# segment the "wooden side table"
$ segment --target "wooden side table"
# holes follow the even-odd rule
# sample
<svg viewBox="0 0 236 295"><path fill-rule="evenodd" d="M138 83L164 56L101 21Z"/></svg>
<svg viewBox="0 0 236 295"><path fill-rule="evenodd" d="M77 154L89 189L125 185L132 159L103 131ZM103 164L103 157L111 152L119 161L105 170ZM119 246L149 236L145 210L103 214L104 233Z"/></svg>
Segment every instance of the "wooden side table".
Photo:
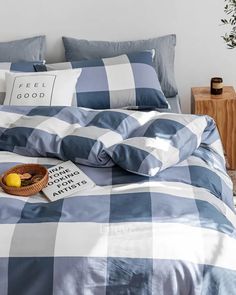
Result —
<svg viewBox="0 0 236 295"><path fill-rule="evenodd" d="M191 112L194 114L199 114L208 115L214 118L217 125L219 131L230 168L230 169L235 170L236 168L236 94L234 88L230 86L225 86L222 95L210 95L210 87L195 87L191 89L192 94L191 99Z"/></svg>

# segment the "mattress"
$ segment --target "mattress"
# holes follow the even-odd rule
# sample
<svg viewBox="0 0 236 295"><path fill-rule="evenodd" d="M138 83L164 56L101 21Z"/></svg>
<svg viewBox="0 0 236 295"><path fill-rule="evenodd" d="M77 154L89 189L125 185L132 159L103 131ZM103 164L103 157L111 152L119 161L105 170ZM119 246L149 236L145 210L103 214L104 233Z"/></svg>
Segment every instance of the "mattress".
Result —
<svg viewBox="0 0 236 295"><path fill-rule="evenodd" d="M171 113L176 113L180 114L182 113L181 109L180 98L177 94L177 96L167 98L167 100L169 104L170 108L169 109L163 108L157 108L156 110L160 112ZM133 106L132 108L129 109L135 109ZM146 108L140 108L142 110ZM148 112L151 109L147 109ZM136 110L137 109L139 108L136 108Z"/></svg>
<svg viewBox="0 0 236 295"><path fill-rule="evenodd" d="M180 99L178 95L174 97L171 97L167 98L168 104L169 102L171 112L176 113L181 113L181 108Z"/></svg>
<svg viewBox="0 0 236 295"><path fill-rule="evenodd" d="M175 113L180 114L182 113L181 109L180 98L177 94L177 96L167 98L167 100L169 104L170 108L157 108L142 106L129 106L122 109L125 109L130 110L143 111L148 112L152 110L157 110L158 112L167 113Z"/></svg>
<svg viewBox="0 0 236 295"><path fill-rule="evenodd" d="M49 202L40 194L27 198L13 197L0 190L0 277L1 295L64 294L90 294L94 295L121 294L165 295L178 294L234 294L236 285L236 222L232 194L232 184L226 172L223 151L216 126L210 117L167 113L120 110L108 110L104 111L65 107L18 107L0 106L0 174L18 163L40 163L48 168L67 160L75 162L97 185L93 188L54 202Z"/></svg>

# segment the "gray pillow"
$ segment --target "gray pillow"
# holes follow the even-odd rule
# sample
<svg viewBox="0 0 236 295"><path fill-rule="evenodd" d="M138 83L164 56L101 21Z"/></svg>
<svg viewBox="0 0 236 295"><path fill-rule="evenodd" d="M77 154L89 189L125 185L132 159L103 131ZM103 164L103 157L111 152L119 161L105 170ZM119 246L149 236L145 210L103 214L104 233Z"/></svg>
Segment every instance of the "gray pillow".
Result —
<svg viewBox="0 0 236 295"><path fill-rule="evenodd" d="M12 41L6 42L0 42L0 62L12 62L33 61L41 61L45 59L45 36L38 36L36 37L30 38Z"/></svg>
<svg viewBox="0 0 236 295"><path fill-rule="evenodd" d="M93 59L100 58L112 57L120 55L125 53L129 53L139 51L155 49L156 53L154 59L154 66L157 72L160 83L163 91L166 97L172 97L177 95L178 91L175 80L174 69L174 64L176 40L176 35L173 34L160 37L144 40L119 42L97 41L79 40L79 39L64 37L62 38L64 43L66 60L69 61L76 61Z"/></svg>

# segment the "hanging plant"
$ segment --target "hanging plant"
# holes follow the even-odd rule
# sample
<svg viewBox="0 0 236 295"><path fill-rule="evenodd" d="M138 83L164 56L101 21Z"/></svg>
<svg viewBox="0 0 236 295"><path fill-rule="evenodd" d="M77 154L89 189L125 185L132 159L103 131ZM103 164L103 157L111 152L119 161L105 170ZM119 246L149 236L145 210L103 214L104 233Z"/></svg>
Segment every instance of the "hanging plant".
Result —
<svg viewBox="0 0 236 295"><path fill-rule="evenodd" d="M236 0L224 0L226 3L224 9L225 12L227 16L225 19L221 19L222 24L227 25L231 27L231 29L229 33L227 33L223 36L222 37L226 43L228 47L228 48L232 49L236 47Z"/></svg>

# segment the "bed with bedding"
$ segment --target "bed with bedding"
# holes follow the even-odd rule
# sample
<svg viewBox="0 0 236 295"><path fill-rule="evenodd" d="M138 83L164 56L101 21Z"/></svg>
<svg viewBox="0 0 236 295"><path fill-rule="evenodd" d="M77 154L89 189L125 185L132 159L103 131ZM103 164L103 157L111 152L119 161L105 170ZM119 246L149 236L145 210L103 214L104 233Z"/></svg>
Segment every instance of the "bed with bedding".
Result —
<svg viewBox="0 0 236 295"><path fill-rule="evenodd" d="M176 36L172 34L152 39L122 42L92 41L63 37L66 61L55 64L45 63L45 37L41 36L24 40L0 43L0 105L0 152L0 175L17 164L38 163L48 168L68 160L72 161L97 184L92 189L80 191L51 203L41 192L31 197L11 196L0 189L0 295L114 295L178 295L234 295L236 291L236 216L234 212L231 181L226 173L224 156L218 132L214 122L210 117L181 114L180 102L174 74L174 63Z"/></svg>
<svg viewBox="0 0 236 295"><path fill-rule="evenodd" d="M42 194L27 198L10 196L0 191L0 285L1 295L33 295L92 294L96 295L115 294L151 294L155 295L188 294L222 294L233 295L236 291L236 216L234 212L231 182L226 172L223 152L217 129L213 120L209 117L166 113L156 111L146 112L119 109L97 110L74 107L40 107L0 106L0 174L18 163L38 163L51 167L63 161L70 160L77 164L96 184L94 188L54 202L48 202Z"/></svg>

